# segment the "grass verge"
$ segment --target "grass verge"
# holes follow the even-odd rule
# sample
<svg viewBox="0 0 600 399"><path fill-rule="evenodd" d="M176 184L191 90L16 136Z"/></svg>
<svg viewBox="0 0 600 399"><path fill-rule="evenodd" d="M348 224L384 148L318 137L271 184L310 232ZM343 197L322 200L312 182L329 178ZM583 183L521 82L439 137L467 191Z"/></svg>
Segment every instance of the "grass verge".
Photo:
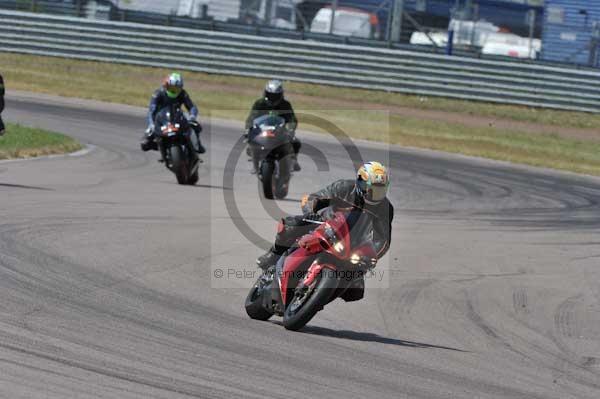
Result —
<svg viewBox="0 0 600 399"><path fill-rule="evenodd" d="M599 129L600 115L435 98L430 98L372 91L338 88L311 84L289 83L286 89L297 110L304 110L333 121L354 137L388 142L408 146L419 147L595 175L600 175L600 130L592 132L589 140L564 137L560 128ZM30 56L0 53L0 61L8 88L141 106L147 106L150 95L168 71L163 69L45 57ZM244 119L251 104L260 93L265 80L219 75L185 72L186 87L203 112L218 117ZM460 116L468 117L497 118L513 121L540 124L542 133L530 133L508 128L483 127L461 122ZM431 120L425 117L407 116L393 112L394 107L406 107L421 111L430 110L451 112L454 117L448 121ZM369 111L374 105L391 111ZM319 130L305 124L301 128Z"/></svg>
<svg viewBox="0 0 600 399"><path fill-rule="evenodd" d="M73 152L81 149L82 147L80 143L73 139L64 135L35 128L24 127L19 125L6 124L6 134L0 138L0 159L28 158L54 154L61 154Z"/></svg>

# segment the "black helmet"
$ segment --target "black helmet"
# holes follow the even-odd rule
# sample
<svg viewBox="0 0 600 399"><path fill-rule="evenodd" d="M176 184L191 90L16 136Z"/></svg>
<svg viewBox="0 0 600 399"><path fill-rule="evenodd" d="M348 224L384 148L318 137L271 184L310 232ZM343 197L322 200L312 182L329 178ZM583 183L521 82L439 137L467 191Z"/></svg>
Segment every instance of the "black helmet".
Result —
<svg viewBox="0 0 600 399"><path fill-rule="evenodd" d="M266 100L271 106L276 106L280 104L284 97L284 93L283 84L281 80L270 80L267 84L265 88L264 95Z"/></svg>

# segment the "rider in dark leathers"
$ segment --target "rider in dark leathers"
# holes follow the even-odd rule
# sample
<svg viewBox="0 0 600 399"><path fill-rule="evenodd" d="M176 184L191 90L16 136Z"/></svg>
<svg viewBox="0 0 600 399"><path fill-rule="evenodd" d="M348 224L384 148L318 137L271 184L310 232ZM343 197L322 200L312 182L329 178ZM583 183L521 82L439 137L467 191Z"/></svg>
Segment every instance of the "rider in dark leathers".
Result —
<svg viewBox="0 0 600 399"><path fill-rule="evenodd" d="M267 83L262 97L256 100L247 118L245 126L246 130L246 135L253 125L255 119L267 114L274 113L283 118L286 122L288 128L292 134L292 143L295 155L294 170L299 172L300 166L297 160L297 156L301 147L301 143L296 137L294 133L298 125L298 121L292 107L291 103L284 98L283 83L278 80L272 80Z"/></svg>
<svg viewBox="0 0 600 399"><path fill-rule="evenodd" d="M185 106L189 114L189 120L190 126L194 131L198 140L198 148L193 149L199 153L205 153L206 150L201 143L200 138L201 126L197 120L198 116L198 109L191 99L189 95L183 88L183 80L180 74L173 73L164 80L162 87L154 92L150 102L148 114L148 127L145 134L142 138L141 147L144 152L153 149L157 149L156 140L155 120L157 113L162 109L167 106L173 105L179 108Z"/></svg>
<svg viewBox="0 0 600 399"><path fill-rule="evenodd" d="M4 98L5 92L4 83L2 75L0 75L0 136L2 136L5 132L5 127L1 117L1 113L3 112L5 105Z"/></svg>
<svg viewBox="0 0 600 399"><path fill-rule="evenodd" d="M379 258L383 257L388 250L391 242L392 222L394 214L394 209L387 197L387 189L389 185L389 178L386 168L378 162L368 162L359 169L356 180L339 180L319 191L305 197L302 202L303 215L286 217L281 220L274 244L268 252L257 259L257 263L261 269L266 270L277 262L282 255L296 244L297 239L315 228L313 224L304 220L313 219L319 220L318 211L330 206L334 208L345 208L354 207L362 209L364 213L372 217L373 229L373 236L372 241ZM358 299L362 298L363 287L357 287L361 295Z"/></svg>

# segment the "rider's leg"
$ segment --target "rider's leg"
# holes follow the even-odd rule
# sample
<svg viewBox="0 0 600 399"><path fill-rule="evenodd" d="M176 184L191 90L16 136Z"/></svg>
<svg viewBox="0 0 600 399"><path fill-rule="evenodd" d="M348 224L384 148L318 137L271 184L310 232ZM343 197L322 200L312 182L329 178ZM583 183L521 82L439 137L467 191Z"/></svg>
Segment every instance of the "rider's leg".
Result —
<svg viewBox="0 0 600 399"><path fill-rule="evenodd" d="M201 125L197 122L191 122L190 125L195 134L197 141L196 145L197 147L195 151L201 154L205 153L206 151L205 147L201 144L200 134L202 130Z"/></svg>
<svg viewBox="0 0 600 399"><path fill-rule="evenodd" d="M304 216L301 215L297 216L289 216L282 219L279 223L274 245L264 254L257 259L257 264L264 270L275 264L282 255L289 249L295 245L297 239L314 228L313 224L304 221Z"/></svg>

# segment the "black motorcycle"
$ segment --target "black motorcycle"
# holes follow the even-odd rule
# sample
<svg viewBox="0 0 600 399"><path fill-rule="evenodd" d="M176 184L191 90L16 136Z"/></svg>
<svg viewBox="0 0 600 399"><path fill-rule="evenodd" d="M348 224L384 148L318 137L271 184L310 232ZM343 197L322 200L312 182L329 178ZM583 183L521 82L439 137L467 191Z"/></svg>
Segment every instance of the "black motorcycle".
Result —
<svg viewBox="0 0 600 399"><path fill-rule="evenodd" d="M157 144L161 153L166 167L175 174L179 184L186 185L193 185L197 183L199 178L198 171L200 160L193 146L192 140L193 132L189 123L182 110L177 107L172 106L161 109L156 116L155 120Z"/></svg>
<svg viewBox="0 0 600 399"><path fill-rule="evenodd" d="M284 118L271 114L259 117L253 121L253 125L248 134L248 153L252 159L253 165L256 171L261 184L264 197L268 199L282 199L287 197L293 164L294 151L292 144L292 136L286 125Z"/></svg>

